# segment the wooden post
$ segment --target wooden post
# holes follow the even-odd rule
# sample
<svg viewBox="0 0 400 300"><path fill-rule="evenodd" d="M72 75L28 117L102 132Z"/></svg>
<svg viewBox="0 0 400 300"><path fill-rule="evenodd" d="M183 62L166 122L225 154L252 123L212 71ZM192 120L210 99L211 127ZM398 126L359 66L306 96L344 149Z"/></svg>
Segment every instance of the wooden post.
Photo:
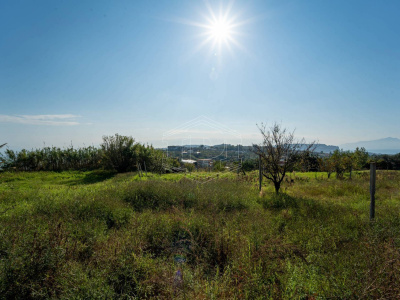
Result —
<svg viewBox="0 0 400 300"><path fill-rule="evenodd" d="M239 175L240 170L241 172L242 164L242 159L239 165L239 161L238 164L237 174Z"/></svg>
<svg viewBox="0 0 400 300"><path fill-rule="evenodd" d="M261 192L262 184L262 170L261 159L261 155L259 155L259 189Z"/></svg>
<svg viewBox="0 0 400 300"><path fill-rule="evenodd" d="M374 162L373 161L370 165L370 200L371 198L370 207L370 220L373 220L375 217L375 198L376 180L376 163Z"/></svg>

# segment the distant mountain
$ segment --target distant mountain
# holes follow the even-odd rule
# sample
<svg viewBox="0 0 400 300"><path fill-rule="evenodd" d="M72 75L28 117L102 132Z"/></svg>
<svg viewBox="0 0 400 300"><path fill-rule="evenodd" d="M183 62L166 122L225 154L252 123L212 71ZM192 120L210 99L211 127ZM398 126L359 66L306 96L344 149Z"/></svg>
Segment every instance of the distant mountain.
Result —
<svg viewBox="0 0 400 300"><path fill-rule="evenodd" d="M339 148L338 146L322 144L315 144L314 147L314 152L319 153L332 153L336 150L339 150ZM306 150L309 145L310 144L305 144L299 149L302 150Z"/></svg>
<svg viewBox="0 0 400 300"><path fill-rule="evenodd" d="M388 137L389 138L385 138L376 140L366 141L362 141L354 143L349 143L341 145L340 147L345 150L355 150L357 146L358 147L364 147L367 151L371 153L382 154L395 154L400 153L400 139L396 138Z"/></svg>

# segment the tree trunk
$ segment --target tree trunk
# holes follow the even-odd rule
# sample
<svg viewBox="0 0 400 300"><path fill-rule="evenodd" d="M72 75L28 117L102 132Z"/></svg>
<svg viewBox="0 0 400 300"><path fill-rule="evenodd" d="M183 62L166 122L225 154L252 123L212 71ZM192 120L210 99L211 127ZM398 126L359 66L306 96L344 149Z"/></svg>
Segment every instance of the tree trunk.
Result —
<svg viewBox="0 0 400 300"><path fill-rule="evenodd" d="M279 194L279 191L281 183L279 182L274 182L274 185L276 194Z"/></svg>

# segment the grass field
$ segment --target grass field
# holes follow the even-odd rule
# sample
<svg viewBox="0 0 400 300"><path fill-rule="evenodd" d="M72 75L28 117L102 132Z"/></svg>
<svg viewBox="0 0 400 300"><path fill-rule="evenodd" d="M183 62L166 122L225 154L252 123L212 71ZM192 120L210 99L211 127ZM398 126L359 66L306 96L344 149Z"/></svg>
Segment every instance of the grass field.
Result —
<svg viewBox="0 0 400 300"><path fill-rule="evenodd" d="M208 174L192 174L198 181L194 181L181 174L156 175L140 178L137 173L117 174L101 171L88 172L64 172L0 173L0 299L139 299L148 298L171 299L302 299L400 298L400 171L378 171L377 182L376 221L369 222L369 177L367 172L354 173L352 179L337 180L322 173L305 173L289 174L294 183L285 182L280 196L274 195L273 186L265 182L261 194L257 188L257 172L245 175L223 174L212 180Z"/></svg>

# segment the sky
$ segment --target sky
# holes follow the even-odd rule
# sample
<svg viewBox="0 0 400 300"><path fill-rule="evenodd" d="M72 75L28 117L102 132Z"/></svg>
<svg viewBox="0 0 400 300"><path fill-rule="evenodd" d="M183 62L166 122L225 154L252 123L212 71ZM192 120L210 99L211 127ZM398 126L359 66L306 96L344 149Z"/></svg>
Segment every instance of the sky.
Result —
<svg viewBox="0 0 400 300"><path fill-rule="evenodd" d="M152 144L157 147L182 141L182 136L202 134L207 143L218 143L233 131L234 138L247 145L260 142L261 137L257 125L278 123L306 139L332 145L390 137L400 138L400 1L319 1L260 0L242 1L63 1L8 1L0 0L0 144L7 142L10 148L29 149L44 146L99 145L104 135L120 134L133 136L138 142ZM224 36L215 36L215 25L224 23ZM171 140L171 132L180 133Z"/></svg>

